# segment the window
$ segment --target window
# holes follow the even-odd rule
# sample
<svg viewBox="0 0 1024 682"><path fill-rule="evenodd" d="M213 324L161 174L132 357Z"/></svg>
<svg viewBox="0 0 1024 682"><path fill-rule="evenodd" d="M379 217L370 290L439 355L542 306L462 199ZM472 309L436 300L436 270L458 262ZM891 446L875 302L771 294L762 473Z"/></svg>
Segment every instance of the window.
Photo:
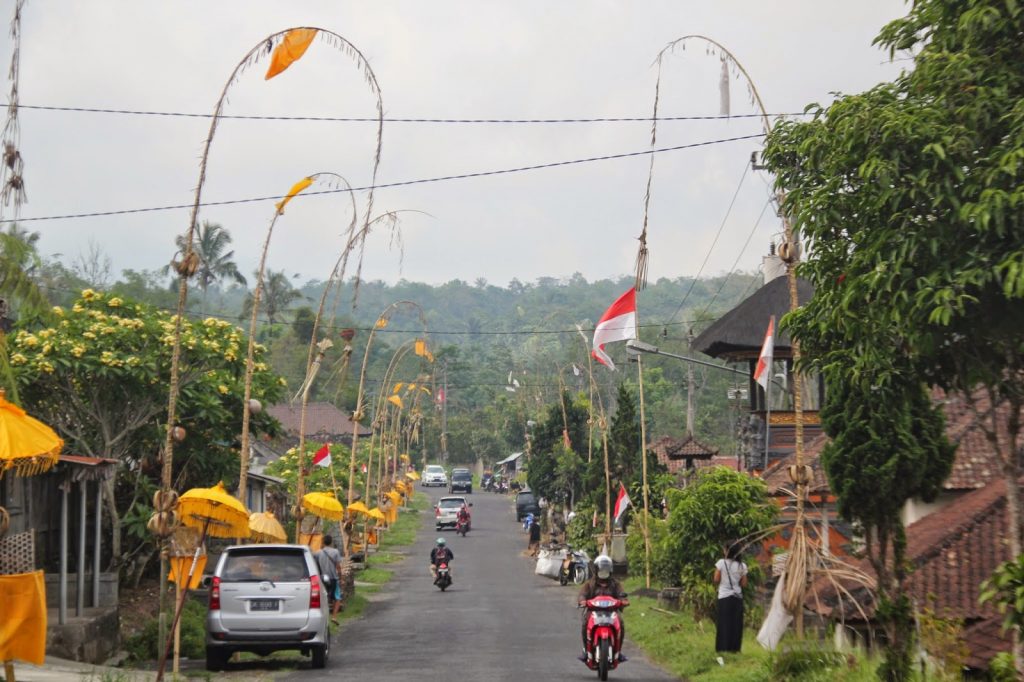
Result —
<svg viewBox="0 0 1024 682"><path fill-rule="evenodd" d="M263 548L258 550L240 550L229 553L224 566L221 577L225 582L296 582L310 579L303 553L292 551L269 552Z"/></svg>

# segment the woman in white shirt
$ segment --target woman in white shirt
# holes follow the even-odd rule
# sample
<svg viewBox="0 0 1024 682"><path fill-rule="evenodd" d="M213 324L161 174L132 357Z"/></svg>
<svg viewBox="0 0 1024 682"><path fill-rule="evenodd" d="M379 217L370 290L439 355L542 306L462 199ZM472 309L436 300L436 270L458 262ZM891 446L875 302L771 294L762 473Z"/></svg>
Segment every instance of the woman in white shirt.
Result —
<svg viewBox="0 0 1024 682"><path fill-rule="evenodd" d="M746 564L740 560L740 549L738 543L733 543L724 549L724 557L715 563L714 583L718 586L718 593L716 627L716 652L739 652L741 648L743 628L743 589L747 584L747 576L748 570Z"/></svg>

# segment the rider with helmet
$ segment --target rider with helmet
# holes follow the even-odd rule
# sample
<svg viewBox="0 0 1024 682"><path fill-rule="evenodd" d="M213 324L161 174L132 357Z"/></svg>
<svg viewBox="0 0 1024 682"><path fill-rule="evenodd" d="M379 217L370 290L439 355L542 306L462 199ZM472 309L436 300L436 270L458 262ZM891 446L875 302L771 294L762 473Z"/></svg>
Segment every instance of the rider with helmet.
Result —
<svg viewBox="0 0 1024 682"><path fill-rule="evenodd" d="M466 524L467 529L470 523L471 517L467 505L463 504L460 508L457 514L457 522Z"/></svg>
<svg viewBox="0 0 1024 682"><path fill-rule="evenodd" d="M446 542L444 538L438 537L434 548L432 548L430 555L430 570L435 579L437 578L437 567L442 563L450 563L454 558L454 554L452 550L446 546Z"/></svg>
<svg viewBox="0 0 1024 682"><path fill-rule="evenodd" d="M601 554L594 559L595 575L582 586L578 598L578 605L585 609L587 601L599 596L610 596L623 602L623 607L628 605L627 595L620 582L611 576L613 565L611 558L605 554ZM584 610L582 626L582 636L584 651L579 660L586 662L587 658L587 625L589 610ZM620 651L619 662L623 662L627 659L621 652L621 645L624 638L625 628L624 623L620 618L620 639L615 648Z"/></svg>

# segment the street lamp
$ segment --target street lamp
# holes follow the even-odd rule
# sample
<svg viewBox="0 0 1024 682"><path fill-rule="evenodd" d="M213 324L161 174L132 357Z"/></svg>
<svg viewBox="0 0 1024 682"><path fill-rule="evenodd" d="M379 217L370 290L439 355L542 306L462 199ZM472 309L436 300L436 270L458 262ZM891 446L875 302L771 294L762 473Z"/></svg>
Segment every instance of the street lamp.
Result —
<svg viewBox="0 0 1024 682"><path fill-rule="evenodd" d="M644 353L652 354L670 357L692 363L706 366L735 373L750 378L750 373L723 365L709 362L686 356L676 354L660 350L657 346L643 342L637 339L632 339L627 341L626 345L627 355L632 358Z"/></svg>

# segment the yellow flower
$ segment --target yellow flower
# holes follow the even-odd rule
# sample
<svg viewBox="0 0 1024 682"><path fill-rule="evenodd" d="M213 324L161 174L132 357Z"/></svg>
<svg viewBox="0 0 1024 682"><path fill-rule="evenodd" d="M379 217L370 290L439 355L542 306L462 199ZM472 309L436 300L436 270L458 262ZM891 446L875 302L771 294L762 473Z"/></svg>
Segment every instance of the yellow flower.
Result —
<svg viewBox="0 0 1024 682"><path fill-rule="evenodd" d="M40 331L38 333L39 338L43 338L44 339L52 337L57 331L51 328L47 328Z"/></svg>
<svg viewBox="0 0 1024 682"><path fill-rule="evenodd" d="M97 297L97 293L91 288L87 288L82 291L81 294L82 299L88 301L93 299Z"/></svg>
<svg viewBox="0 0 1024 682"><path fill-rule="evenodd" d="M229 362L233 362L237 360L237 355L236 357L235 353L229 351L229 352L225 353L224 358L226 360Z"/></svg>
<svg viewBox="0 0 1024 682"><path fill-rule="evenodd" d="M218 322L217 318L208 317L203 320L203 325L207 327L217 326Z"/></svg>
<svg viewBox="0 0 1024 682"><path fill-rule="evenodd" d="M27 334L20 340L22 345L29 348L36 348L39 344L37 337L31 334Z"/></svg>
<svg viewBox="0 0 1024 682"><path fill-rule="evenodd" d="M223 384L221 384L217 387L220 394L225 395L229 393L229 390L227 386Z"/></svg>
<svg viewBox="0 0 1024 682"><path fill-rule="evenodd" d="M279 385L283 386L283 387L287 386L287 382L285 378L283 377L279 377L278 381Z"/></svg>
<svg viewBox="0 0 1024 682"><path fill-rule="evenodd" d="M50 362L46 361L39 361L37 364L38 369L46 373L53 373L55 368Z"/></svg>
<svg viewBox="0 0 1024 682"><path fill-rule="evenodd" d="M63 316L64 314L64 309L60 306L54 306L52 309L52 313L57 316Z"/></svg>
<svg viewBox="0 0 1024 682"><path fill-rule="evenodd" d="M76 345L72 347L70 353L75 357L81 357L85 353L86 349L83 345Z"/></svg>
<svg viewBox="0 0 1024 682"><path fill-rule="evenodd" d="M47 342L43 344L42 349L42 354L44 355L48 354L52 351L53 347L52 343Z"/></svg>
<svg viewBox="0 0 1024 682"><path fill-rule="evenodd" d="M118 297L114 297L107 302L107 306L116 308L123 304L123 300Z"/></svg>
<svg viewBox="0 0 1024 682"><path fill-rule="evenodd" d="M269 368L268 367L265 362L256 362L258 363L254 363L254 369L261 372L265 371Z"/></svg>
<svg viewBox="0 0 1024 682"><path fill-rule="evenodd" d="M19 353L15 353L10 356L10 364L15 365L22 365L27 362L27 358L23 354Z"/></svg>
<svg viewBox="0 0 1024 682"><path fill-rule="evenodd" d="M77 303L75 303L72 308L72 311L76 313L80 313L84 311L85 309L81 304Z"/></svg>
<svg viewBox="0 0 1024 682"><path fill-rule="evenodd" d="M91 331L85 331L87 332L83 332L82 336L89 339L96 339L97 337L95 333Z"/></svg>

